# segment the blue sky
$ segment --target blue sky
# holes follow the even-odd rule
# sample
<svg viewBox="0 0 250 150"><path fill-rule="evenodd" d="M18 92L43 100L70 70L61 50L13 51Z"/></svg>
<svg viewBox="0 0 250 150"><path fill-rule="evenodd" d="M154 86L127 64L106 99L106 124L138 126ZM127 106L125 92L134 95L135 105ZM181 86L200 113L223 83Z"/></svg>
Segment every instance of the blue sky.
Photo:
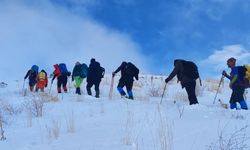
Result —
<svg viewBox="0 0 250 150"><path fill-rule="evenodd" d="M161 74L168 74L172 69L174 59L181 58L195 61L198 65L200 69L201 75L207 78L211 76L217 76L226 66L225 60L229 57L234 56L239 60L239 64L249 63L250 31L250 0L137 0L36 0L38 1L27 0L17 1L0 0L1 21L6 23L0 25L0 32L4 35L8 35L7 38L0 38L1 49L5 50L3 55L8 56L10 52L23 51L24 56L25 68L28 68L31 64L36 63L42 67L46 68L48 64L64 61L72 66L76 60L81 60L87 63L91 57L97 57L109 73L116 68L122 60L132 61L140 67L143 72ZM33 53L40 53L41 50L46 51L46 55L31 54ZM6 67L2 65L2 68L7 71ZM21 56L19 54L13 57ZM47 58L45 61L43 57Z"/></svg>

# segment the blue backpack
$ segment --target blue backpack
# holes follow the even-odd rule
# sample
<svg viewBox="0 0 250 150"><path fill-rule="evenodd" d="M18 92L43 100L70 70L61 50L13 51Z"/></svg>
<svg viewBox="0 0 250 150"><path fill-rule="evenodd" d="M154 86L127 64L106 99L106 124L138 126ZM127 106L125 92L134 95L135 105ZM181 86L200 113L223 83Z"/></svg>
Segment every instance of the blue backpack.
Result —
<svg viewBox="0 0 250 150"><path fill-rule="evenodd" d="M66 65L64 63L60 63L59 66L59 67L61 74L65 74L63 75L68 74L68 71Z"/></svg>
<svg viewBox="0 0 250 150"><path fill-rule="evenodd" d="M86 78L88 73L88 67L84 62L82 65L82 78Z"/></svg>
<svg viewBox="0 0 250 150"><path fill-rule="evenodd" d="M33 65L31 68L31 70L32 70L37 74L38 74L39 68L37 65Z"/></svg>

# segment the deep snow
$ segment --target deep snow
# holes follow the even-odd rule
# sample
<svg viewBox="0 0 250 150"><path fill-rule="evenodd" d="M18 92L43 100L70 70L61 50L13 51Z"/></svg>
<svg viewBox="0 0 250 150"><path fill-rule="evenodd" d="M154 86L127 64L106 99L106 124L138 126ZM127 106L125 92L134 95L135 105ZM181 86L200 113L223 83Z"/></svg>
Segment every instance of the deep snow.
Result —
<svg viewBox="0 0 250 150"><path fill-rule="evenodd" d="M57 95L55 84L53 84L51 93L49 93L49 86L45 91L46 96L41 93L33 93L28 91L24 97L23 81L16 81L8 82L8 86L4 88L0 88L0 107L4 122L3 124L6 140L0 142L0 150L164 150L168 149L177 150L205 150L212 146L218 147L214 143L223 143L218 141L220 135L226 143L232 134L236 137L244 138L244 134L249 135L250 131L248 127L250 118L249 111L239 110L231 110L222 108L216 99L215 105L213 102L216 90L218 86L218 81L210 80L203 81L203 87L197 86L198 99L200 104L190 106L188 105L186 93L175 80L168 84L162 104L160 104L161 96L164 85L164 76L157 76L147 75L141 76L139 81L135 81L134 86L134 90L135 100L121 99L115 87L116 87L119 77L116 77L115 85L112 100L108 99L108 94L110 87L110 75L106 75L103 79L100 88L101 94L99 99L86 95L85 82L82 86L82 90L83 94L81 96L75 95L74 90L73 83L70 83L69 93ZM44 103L41 117L35 117L29 112L31 108L29 105L34 99L39 100L44 99L48 101ZM227 81L221 87L220 92L217 98L226 103L230 97L231 90L228 88ZM250 140L236 139L232 138L230 143L242 141L248 146L250 145ZM235 131L242 129L239 133ZM24 87L27 88L27 82ZM247 94L247 103L249 98ZM236 144L239 146L243 144Z"/></svg>

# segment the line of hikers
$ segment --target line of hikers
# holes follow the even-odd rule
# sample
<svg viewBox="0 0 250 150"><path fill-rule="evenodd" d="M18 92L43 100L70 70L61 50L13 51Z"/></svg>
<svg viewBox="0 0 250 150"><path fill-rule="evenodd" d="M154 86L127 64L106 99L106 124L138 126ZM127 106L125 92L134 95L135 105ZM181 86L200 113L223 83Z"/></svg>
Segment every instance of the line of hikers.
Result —
<svg viewBox="0 0 250 150"><path fill-rule="evenodd" d="M85 63L76 62L72 74L68 71L66 65L63 63L54 65L53 77L51 81L51 86L55 78L57 78L57 92L61 94L62 90L67 93L67 87L68 77L72 76L72 79L75 83L76 92L74 93L81 95L81 90L80 88L84 78L87 78L87 84L86 88L88 95L92 95L91 89L94 84L95 88L95 97L98 98L100 97L100 92L99 88L101 80L104 76L106 70L101 66L99 62L92 58L88 67ZM126 87L129 99L133 99L133 94L132 89L133 85L134 77L138 80L139 69L134 65L130 62L122 62L122 64L113 72L113 76L121 70L121 77L118 84L117 88L121 95L122 96L127 96L123 88L125 85ZM25 76L23 80L29 78L29 86L31 91L35 90L37 93L40 89L43 93L45 86L46 88L48 84L48 80L47 73L42 69L39 73L39 68L37 65L33 65L28 71Z"/></svg>
<svg viewBox="0 0 250 150"><path fill-rule="evenodd" d="M243 95L245 90L245 89L249 87L250 75L250 67L246 66L236 66L236 59L232 57L227 60L227 64L231 71L229 76L224 70L221 74L226 77L230 80L230 87L232 90L232 94L229 102L230 104L230 108L233 109L237 108L237 102L239 103L242 109L249 109ZM189 105L198 104L198 102L195 91L196 85L196 80L199 78L201 86L201 80L199 74L198 68L194 62L181 59L175 59L174 62L174 67L172 71L169 76L165 80L166 84L176 76L179 83L179 80L183 89L184 87L188 95ZM84 78L87 78L87 85L86 87L88 95L92 95L91 88L94 84L96 93L95 97L100 98L100 92L99 87L101 80L104 76L105 70L93 57L90 61L89 68L86 64L77 62L74 67L72 75L72 81L75 81L76 93L80 95L81 91L80 87ZM138 81L139 69L135 65L130 62L123 62L112 74L113 78L120 70L121 74L117 88L117 89L122 97L126 97L130 99L134 99L132 90L134 78ZM39 91L39 88L43 92L48 83L47 74L43 69L38 74L38 66L34 65L26 74L25 79L29 76L29 81L30 91L33 91L35 84L36 86L35 91ZM71 73L67 69L65 64L55 64L54 67L53 77L51 82L51 84L56 77L57 79L57 89L58 93L61 93L61 86L66 93L67 91L67 80ZM127 94L123 89L125 85L127 92Z"/></svg>

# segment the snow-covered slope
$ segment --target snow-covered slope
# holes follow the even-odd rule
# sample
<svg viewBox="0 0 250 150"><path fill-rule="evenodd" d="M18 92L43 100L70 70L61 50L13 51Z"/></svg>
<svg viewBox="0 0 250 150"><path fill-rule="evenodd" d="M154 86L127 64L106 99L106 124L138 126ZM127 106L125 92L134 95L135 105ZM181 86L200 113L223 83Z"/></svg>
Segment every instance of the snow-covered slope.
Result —
<svg viewBox="0 0 250 150"><path fill-rule="evenodd" d="M218 81L209 80L203 81L203 87L197 86L197 90L199 105L189 106L185 90L181 89L180 85L173 81L167 86L165 94L161 105L160 103L164 85L164 76L159 76L147 75L141 76L139 81L135 81L134 86L134 90L135 100L121 99L114 86L112 101L108 98L108 94L110 87L110 74L103 78L100 88L101 94L99 99L86 95L85 82L82 86L83 95L79 96L74 93L73 83L70 83L69 92L58 95L54 84L49 94L49 86L44 93L33 93L23 90L23 81L15 81L8 83L8 87L0 88L0 104L3 129L6 140L0 142L0 150L192 150L223 149L223 144L226 149L232 148L244 149L244 144L250 146L250 141L244 138L249 135L250 131L248 127L250 116L250 111L238 110L231 110L222 108L216 99L216 104L213 104L214 97L218 86ZM226 83L220 89L217 98L227 103L231 92ZM116 76L115 86L120 78ZM26 89L27 83L24 84Z"/></svg>

